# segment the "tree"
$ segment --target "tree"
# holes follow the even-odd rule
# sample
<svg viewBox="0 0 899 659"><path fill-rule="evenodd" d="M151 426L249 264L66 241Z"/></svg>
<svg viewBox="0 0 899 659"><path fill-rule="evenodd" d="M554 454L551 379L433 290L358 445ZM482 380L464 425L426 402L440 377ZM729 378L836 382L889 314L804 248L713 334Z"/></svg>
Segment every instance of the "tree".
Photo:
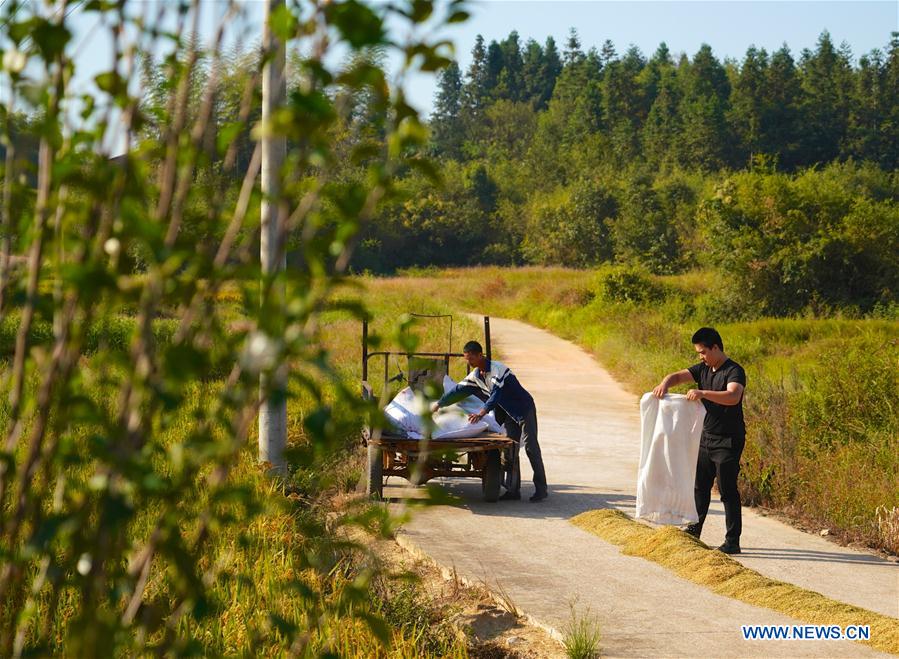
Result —
<svg viewBox="0 0 899 659"><path fill-rule="evenodd" d="M612 247L609 235L608 223L618 209L613 195L607 188L592 180L581 179L568 188L558 189L548 195L536 196L526 210L528 225L521 251L529 262L547 265L562 265L568 267L591 267L610 260L612 256Z"/></svg>
<svg viewBox="0 0 899 659"><path fill-rule="evenodd" d="M781 166L787 169L792 169L799 163L800 153L800 106L802 95L801 87L796 68L788 47L785 44L772 55L765 73L764 92L762 106L763 114L761 122L760 150L764 153L774 155Z"/></svg>
<svg viewBox="0 0 899 659"><path fill-rule="evenodd" d="M569 31L569 36L566 42L564 53L564 66L570 66L576 65L583 60L584 54L581 48L581 43L576 28L572 27Z"/></svg>
<svg viewBox="0 0 899 659"><path fill-rule="evenodd" d="M600 59L602 66L604 67L617 58L617 53L614 44L611 40L607 39L604 42L601 48Z"/></svg>
<svg viewBox="0 0 899 659"><path fill-rule="evenodd" d="M670 52L666 44L662 42L647 63L638 77L641 88L643 103L642 113L644 118L647 117L658 93L660 80L665 71L672 69L674 65Z"/></svg>
<svg viewBox="0 0 899 659"><path fill-rule="evenodd" d="M233 177L241 136L258 106L259 68L273 59L271 49L253 61L235 118L221 93L229 64L213 41L205 52L185 31L206 11L197 3L163 3L149 15L125 2L82 4L113 56L88 97L77 94L76 21L71 11L47 12L38 3L3 4L4 65L0 144L17 146L15 111L27 99L35 109L39 157L31 207L19 204L14 170L3 169L2 237L10 236L20 218L28 271L7 269L9 243L4 242L0 280L0 316L17 337L5 345L0 472L0 656L69 654L84 657L239 653L317 655L333 651L333 628L367 619L372 636L381 637L385 626L369 604L370 572L338 577L349 547L329 530L360 522L370 529L391 527L381 512L328 519L310 501L326 493L333 460L363 417L378 423L378 415L341 378L316 327L335 302L359 321L365 313L338 290L360 231L383 202L394 199L399 172L433 169L421 157L426 131L400 89L388 93L387 74L371 53L381 46L417 55L402 68L411 75L449 65L442 45L413 36L399 44L386 36L388 23L418 34L433 5L416 1L414 13L391 6L376 11L362 3L321 4L311 11L291 3L268 25L300 46L298 79L269 122L254 126L248 168ZM279 191L266 198L285 222L274 234L273 261L284 259L290 234L304 237L289 273L264 272L258 263L260 136L287 140L287 166L270 170ZM246 448L261 398L285 399L293 409L291 471L273 482ZM167 52L166 68L150 80L164 94L145 97L132 57ZM243 26L224 20L225 42L244 34ZM372 145L359 122L378 117ZM232 585L240 583L248 606L237 610ZM292 372L283 388L273 376L289 364ZM143 272L134 269L133 250L145 255ZM224 639L238 636L246 645L226 647ZM286 560L274 569L276 551Z"/></svg>
<svg viewBox="0 0 899 659"><path fill-rule="evenodd" d="M644 119L642 89L638 79L645 64L642 54L636 46L629 48L623 59L610 62L603 68L602 83L602 104L604 124L614 151L622 163L635 159L640 152L639 135Z"/></svg>
<svg viewBox="0 0 899 659"><path fill-rule="evenodd" d="M487 46L486 65L485 92L488 102L494 102L498 97L498 86L500 82L500 78L505 68L505 55L501 46L494 40Z"/></svg>
<svg viewBox="0 0 899 659"><path fill-rule="evenodd" d="M643 174L627 181L620 203L620 210L611 225L611 230L616 260L621 262L641 265L656 273L669 273L677 271L679 258L677 238L673 224L667 216L652 186L652 180Z"/></svg>
<svg viewBox="0 0 899 659"><path fill-rule="evenodd" d="M533 40L528 40L523 58L522 73L525 95L522 100L528 100L537 111L545 110L553 93L557 79L562 70L562 62L553 37L548 37L543 48Z"/></svg>
<svg viewBox="0 0 899 659"><path fill-rule="evenodd" d="M680 78L684 82L684 88L680 111L683 123L683 157L687 164L711 170L726 166L732 159L732 138L725 118L729 107L730 84L725 70L714 56L710 47L704 43Z"/></svg>
<svg viewBox="0 0 899 659"><path fill-rule="evenodd" d="M475 120L490 101L490 74L488 70L487 52L483 37L479 34L476 38L475 44L472 50L472 58L463 88L463 106L467 118Z"/></svg>
<svg viewBox="0 0 899 659"><path fill-rule="evenodd" d="M848 53L844 50L837 50L826 30L820 35L815 53L805 50L801 59L800 73L803 95L800 109L803 132L801 157L805 164L826 163L839 155L841 145L846 136L851 88L851 66Z"/></svg>
<svg viewBox="0 0 899 659"><path fill-rule="evenodd" d="M884 112L883 139L886 150L881 159L882 165L889 170L899 169L899 125L899 105L896 101L899 96L899 32L893 32L887 52L885 69L882 88L882 93Z"/></svg>
<svg viewBox="0 0 899 659"><path fill-rule="evenodd" d="M431 126L433 142L437 153L452 158L458 158L461 154L461 146L464 140L463 125L461 117L462 107L462 83L461 72L457 63L454 61L440 73L434 108L431 118Z"/></svg>
<svg viewBox="0 0 899 659"><path fill-rule="evenodd" d="M751 46L744 57L732 91L731 102L730 120L739 141L739 157L744 163L755 154L764 151L764 123L769 111L765 104L769 95L766 88L768 61L766 50Z"/></svg>
<svg viewBox="0 0 899 659"><path fill-rule="evenodd" d="M502 54L502 68L499 74L496 89L494 93L494 98L515 101L521 100L526 94L523 76L524 67L518 33L514 30L504 41L499 44L499 48Z"/></svg>
<svg viewBox="0 0 899 659"><path fill-rule="evenodd" d="M656 166L671 165L678 161L682 136L682 125L679 112L680 102L680 86L675 68L664 69L658 84L658 91L642 131L643 152L648 162Z"/></svg>
<svg viewBox="0 0 899 659"><path fill-rule="evenodd" d="M884 107L885 68L881 52L874 50L868 55L860 57L858 70L854 74L854 80L849 113L846 139L843 145L842 154L860 160L868 160L879 163L885 160L886 153L891 146L883 141L884 127L888 105Z"/></svg>

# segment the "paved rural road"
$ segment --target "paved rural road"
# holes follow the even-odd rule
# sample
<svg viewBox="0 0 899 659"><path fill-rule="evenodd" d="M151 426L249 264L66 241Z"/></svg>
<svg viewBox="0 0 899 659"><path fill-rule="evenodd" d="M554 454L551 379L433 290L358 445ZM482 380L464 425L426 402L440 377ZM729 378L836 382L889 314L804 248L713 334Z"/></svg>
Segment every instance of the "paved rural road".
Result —
<svg viewBox="0 0 899 659"><path fill-rule="evenodd" d="M881 656L866 646L846 641L743 641L739 632L742 624L796 624L791 618L717 595L646 560L622 555L617 548L567 522L572 516L593 509L612 506L634 515L639 443L638 397L626 392L586 351L549 333L517 321L492 319L493 342L537 402L541 443L550 487L550 499L535 505L526 500L533 490L528 462L522 450L523 501L488 504L481 499L481 483L472 479L443 480L444 486L463 500L462 506L440 506L418 511L400 533L400 540L471 580L486 582L496 592L498 583L519 609L546 626L562 631L570 616L568 603L576 599L579 610L588 607L601 627L603 655L608 657ZM899 618L899 565L841 547L745 509L742 563L771 577L803 586L830 597ZM715 500L702 539L716 547L724 536L722 504ZM402 489L387 487L384 495L400 497Z"/></svg>

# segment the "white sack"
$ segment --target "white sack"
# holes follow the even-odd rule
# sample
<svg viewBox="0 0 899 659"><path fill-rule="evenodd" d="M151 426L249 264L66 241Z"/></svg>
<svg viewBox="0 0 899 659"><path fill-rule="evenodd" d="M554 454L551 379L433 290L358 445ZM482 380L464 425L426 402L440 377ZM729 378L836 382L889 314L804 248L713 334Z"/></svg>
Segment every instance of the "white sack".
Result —
<svg viewBox="0 0 899 659"><path fill-rule="evenodd" d="M411 439L422 439L420 415L414 411L418 409L418 402L415 398L415 394L409 386L400 391L384 409L384 413L393 428Z"/></svg>
<svg viewBox="0 0 899 659"><path fill-rule="evenodd" d="M695 473L705 409L699 401L688 401L684 395L668 394L660 400L651 393L645 393L640 402L642 441L641 454L638 473L636 517L662 524L685 524L698 522L694 496Z"/></svg>
<svg viewBox="0 0 899 659"><path fill-rule="evenodd" d="M432 439L454 439L474 437L486 431L489 425L483 420L475 423L468 422L468 414L456 405L452 405L442 409L434 415L435 428L432 435Z"/></svg>
<svg viewBox="0 0 899 659"><path fill-rule="evenodd" d="M479 412L483 407L483 402L475 396L470 396L454 404L463 409L467 414ZM505 428L497 422L495 415L492 411L485 415L481 420L487 424L487 429L491 432L497 433L504 436L507 434ZM444 393L448 393L457 384L446 374L443 380Z"/></svg>
<svg viewBox="0 0 899 659"><path fill-rule="evenodd" d="M423 439L423 431L420 413L427 413L427 403L425 399L418 396L409 386L398 393L385 408L384 413L392 427L410 439ZM473 424L468 421L467 413L457 405L451 405L441 410L434 417L435 427L432 433L432 439L453 439L473 437L481 434L489 427L485 420Z"/></svg>

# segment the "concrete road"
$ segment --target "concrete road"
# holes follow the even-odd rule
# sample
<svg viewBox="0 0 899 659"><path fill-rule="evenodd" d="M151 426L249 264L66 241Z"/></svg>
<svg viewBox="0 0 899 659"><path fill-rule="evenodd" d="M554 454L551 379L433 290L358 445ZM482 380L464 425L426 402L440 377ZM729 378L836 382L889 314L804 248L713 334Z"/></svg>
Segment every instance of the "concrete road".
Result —
<svg viewBox="0 0 899 659"><path fill-rule="evenodd" d="M480 481L450 478L439 482L463 501L460 506L438 506L417 512L401 532L401 541L415 547L445 567L506 594L520 610L550 628L563 633L572 604L580 611L589 610L601 627L603 655L611 657L881 656L868 647L847 641L742 641L741 624L800 624L790 618L714 594L646 560L622 555L618 548L568 523L569 518L583 511L610 506L634 514L640 436L637 396L628 393L584 350L549 333L517 321L492 319L493 341L525 387L533 394L538 408L540 439L550 488L550 499L535 505L526 500L533 490L528 461L522 451L523 501L488 504L482 500ZM759 572L889 616L899 617L899 566L865 553L846 549L744 509L743 554L737 559ZM724 536L723 509L715 500L702 538L715 547ZM404 481L384 490L401 508Z"/></svg>

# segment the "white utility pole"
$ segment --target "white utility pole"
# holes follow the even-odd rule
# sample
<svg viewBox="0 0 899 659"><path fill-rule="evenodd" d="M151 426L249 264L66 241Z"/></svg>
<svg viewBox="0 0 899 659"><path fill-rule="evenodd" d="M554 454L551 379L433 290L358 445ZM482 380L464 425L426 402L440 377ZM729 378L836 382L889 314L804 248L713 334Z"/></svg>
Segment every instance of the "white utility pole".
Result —
<svg viewBox="0 0 899 659"><path fill-rule="evenodd" d="M272 276L286 268L286 249L278 249L285 220L284 204L280 200L280 175L286 152L286 137L273 135L271 131L271 121L274 114L284 103L286 98L285 59L285 46L273 33L270 22L272 14L280 7L284 7L284 0L265 0L263 39L265 53L274 53L263 67L262 122L263 127L261 177L262 196L261 211L261 268L264 276ZM277 472L282 473L286 470L284 458L287 430L286 396L277 392L275 396L265 395L259 414L259 462L269 462ZM271 376L260 376L261 391L285 392L287 369L279 365ZM281 292L276 290L274 294L280 296Z"/></svg>

